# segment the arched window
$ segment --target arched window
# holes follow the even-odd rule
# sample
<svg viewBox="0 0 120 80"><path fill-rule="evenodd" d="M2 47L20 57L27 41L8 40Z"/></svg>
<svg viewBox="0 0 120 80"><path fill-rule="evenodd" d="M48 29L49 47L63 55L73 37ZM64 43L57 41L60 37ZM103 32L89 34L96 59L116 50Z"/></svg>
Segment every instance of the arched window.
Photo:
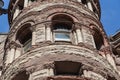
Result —
<svg viewBox="0 0 120 80"><path fill-rule="evenodd" d="M87 0L81 0L82 4L86 5L84 6L87 7Z"/></svg>
<svg viewBox="0 0 120 80"><path fill-rule="evenodd" d="M97 50L100 50L104 44L103 37L101 33L96 29L93 29L95 32L93 36L94 38L94 40L96 47Z"/></svg>
<svg viewBox="0 0 120 80"><path fill-rule="evenodd" d="M87 4L87 0L81 0L83 4Z"/></svg>
<svg viewBox="0 0 120 80"><path fill-rule="evenodd" d="M57 41L71 41L71 34L73 21L69 16L65 15L58 15L54 17L53 16L52 23L52 27L54 36L54 40Z"/></svg>
<svg viewBox="0 0 120 80"><path fill-rule="evenodd" d="M22 46L23 46L24 52L28 51L31 47L32 36L31 25L32 24L26 24L23 26L22 27L18 32L17 35L17 39Z"/></svg>
<svg viewBox="0 0 120 80"><path fill-rule="evenodd" d="M38 1L36 0L28 0L28 5L30 6L32 3Z"/></svg>
<svg viewBox="0 0 120 80"><path fill-rule="evenodd" d="M24 7L24 0L19 0L18 4L19 8L19 10L22 10Z"/></svg>

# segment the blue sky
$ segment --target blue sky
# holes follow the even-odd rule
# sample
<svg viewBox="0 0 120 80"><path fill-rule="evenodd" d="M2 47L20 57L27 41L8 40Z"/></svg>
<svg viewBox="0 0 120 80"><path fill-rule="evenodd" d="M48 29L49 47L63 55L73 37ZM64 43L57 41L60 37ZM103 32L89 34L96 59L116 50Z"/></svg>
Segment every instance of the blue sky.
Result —
<svg viewBox="0 0 120 80"><path fill-rule="evenodd" d="M120 3L119 5L120 1L120 0L100 0L101 8L101 21L108 36L114 34L119 28L120 30ZM7 17L7 15L4 15L0 16L0 33L5 33L3 32L7 33L9 31L9 27ZM4 8L7 8L8 6L9 0L4 0L5 3Z"/></svg>

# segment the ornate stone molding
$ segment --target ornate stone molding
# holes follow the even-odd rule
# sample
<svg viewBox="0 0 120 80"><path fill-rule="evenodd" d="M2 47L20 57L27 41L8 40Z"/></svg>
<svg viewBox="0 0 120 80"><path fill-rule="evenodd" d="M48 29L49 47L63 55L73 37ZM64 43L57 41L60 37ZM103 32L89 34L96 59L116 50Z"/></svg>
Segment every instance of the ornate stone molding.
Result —
<svg viewBox="0 0 120 80"><path fill-rule="evenodd" d="M110 46L106 46L108 47L103 47L103 48L99 50L103 52L106 54L112 54L110 53L111 51Z"/></svg>

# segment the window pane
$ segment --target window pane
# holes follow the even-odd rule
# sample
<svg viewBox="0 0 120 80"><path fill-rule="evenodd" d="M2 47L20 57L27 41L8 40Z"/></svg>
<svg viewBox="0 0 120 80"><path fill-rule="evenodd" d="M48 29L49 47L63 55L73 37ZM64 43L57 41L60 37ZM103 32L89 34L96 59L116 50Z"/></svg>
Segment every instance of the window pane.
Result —
<svg viewBox="0 0 120 80"><path fill-rule="evenodd" d="M24 47L24 52L28 51L31 47L31 40L29 40L24 44L23 49Z"/></svg>
<svg viewBox="0 0 120 80"><path fill-rule="evenodd" d="M67 33L55 33L55 40L68 41L70 41L70 35Z"/></svg>

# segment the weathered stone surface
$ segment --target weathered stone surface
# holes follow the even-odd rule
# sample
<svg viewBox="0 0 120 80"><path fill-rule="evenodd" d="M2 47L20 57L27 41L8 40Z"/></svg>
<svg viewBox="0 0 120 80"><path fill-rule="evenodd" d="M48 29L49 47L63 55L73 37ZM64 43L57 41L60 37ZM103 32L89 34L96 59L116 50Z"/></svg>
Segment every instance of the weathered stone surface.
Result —
<svg viewBox="0 0 120 80"><path fill-rule="evenodd" d="M5 47L4 58L2 55L3 61L3 66L1 79L4 80L17 80L22 79L22 77L30 78L27 80L106 80L111 78L113 80L120 80L116 66L114 63L114 60L111 54L110 46L102 25L99 20L100 14L100 10L99 1L93 0L89 3L89 7L88 5L87 7L88 3L80 2L77 0L33 0L33 3L29 0L27 6L27 1L21 0L22 1L18 0L15 1L11 0L8 12L9 12L10 31L8 35L8 38L6 42L6 45L2 44L2 50L5 45ZM64 24L65 29L62 32L62 30L58 28L58 32L60 33L69 34L69 38L70 37L68 41L64 39L62 40L56 40L56 36L55 35L57 32L57 28L55 28L56 23L57 24ZM61 67L61 64L57 63L58 62L62 62L62 66L67 68L58 69ZM20 7L19 11L18 12L20 13L13 12L16 11L16 7ZM70 64L75 63L75 65L68 66L65 66L69 63ZM24 50L25 46L26 47L30 48L26 51ZM64 74L59 72L59 70L65 72ZM68 31L69 32L65 31L67 25L68 30ZM31 44L28 45L29 41L30 38ZM77 72L76 69L72 69L73 67L77 68ZM18 14L18 16L14 16L14 14ZM93 7L96 11L92 10ZM64 63L69 62L67 64ZM15 17L14 19L12 18ZM21 35L20 37L18 36ZM99 38L96 37L101 37Z"/></svg>

